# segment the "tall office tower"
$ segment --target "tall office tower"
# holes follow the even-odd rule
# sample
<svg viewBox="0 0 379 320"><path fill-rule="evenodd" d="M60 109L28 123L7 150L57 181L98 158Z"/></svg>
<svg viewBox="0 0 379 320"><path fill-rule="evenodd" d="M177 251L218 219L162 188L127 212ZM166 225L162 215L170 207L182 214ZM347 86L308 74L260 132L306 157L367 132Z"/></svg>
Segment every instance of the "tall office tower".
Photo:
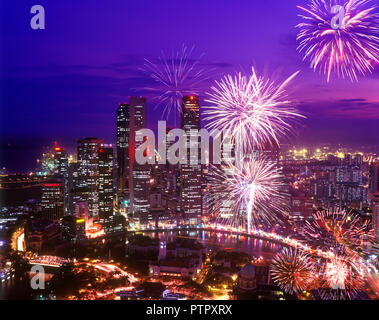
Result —
<svg viewBox="0 0 379 320"><path fill-rule="evenodd" d="M113 148L104 146L98 150L98 161L99 175L98 179L99 201L99 216L102 218L107 218L113 215L113 203L114 199L113 178L113 172L114 161Z"/></svg>
<svg viewBox="0 0 379 320"><path fill-rule="evenodd" d="M379 243L379 162L375 162L371 164L370 169L369 193L369 198L371 202L372 216L372 223L375 239L376 242Z"/></svg>
<svg viewBox="0 0 379 320"><path fill-rule="evenodd" d="M98 188L99 180L98 182L99 175L98 160L98 151L104 143L104 139L90 138L86 138L78 140L77 151L78 161L79 165L78 178L78 185L77 187L80 191L82 195L83 200L86 200L88 203L89 217L97 217L99 213L99 197Z"/></svg>
<svg viewBox="0 0 379 320"><path fill-rule="evenodd" d="M42 217L49 220L56 221L60 220L64 214L64 198L63 183L57 183L44 183L42 186L41 207L42 209Z"/></svg>
<svg viewBox="0 0 379 320"><path fill-rule="evenodd" d="M133 214L133 220L142 227L147 225L149 221L149 204L150 172L150 165L146 164L142 165L138 164L135 160L135 150L144 142L136 142L137 131L147 127L147 106L146 99L142 97L131 97L129 102L130 104L130 139L129 156L130 162L129 166L131 169L129 172L130 200L131 210ZM154 150L149 151L154 153Z"/></svg>
<svg viewBox="0 0 379 320"><path fill-rule="evenodd" d="M345 154L344 157L344 165L351 166L353 163L352 155L350 154Z"/></svg>
<svg viewBox="0 0 379 320"><path fill-rule="evenodd" d="M280 149L278 143L274 141L270 142L268 142L263 145L261 149L257 150L257 154L263 158L269 163L278 165L279 164L280 154Z"/></svg>
<svg viewBox="0 0 379 320"><path fill-rule="evenodd" d="M82 192L86 189L79 187L80 183L79 182L79 171L80 167L79 162L76 161L74 162L69 163L68 170L68 179L69 201L69 213L72 217L76 215L76 204L87 200L84 198L85 192Z"/></svg>
<svg viewBox="0 0 379 320"><path fill-rule="evenodd" d="M223 135L222 139L225 142L221 146L221 152L222 160L221 164L219 168L223 171L226 176L231 176L233 172L232 165L235 165L236 161L235 152L235 143L233 143L225 137ZM232 208L232 202L229 198L225 192L224 194L219 197L223 199L218 213L219 217L220 217L226 221L232 218L234 214ZM211 176L215 172L210 172ZM211 192L215 192L212 189Z"/></svg>
<svg viewBox="0 0 379 320"><path fill-rule="evenodd" d="M353 164L355 164L353 165L359 168L361 168L363 163L363 155L361 154L356 154L354 158Z"/></svg>
<svg viewBox="0 0 379 320"><path fill-rule="evenodd" d="M119 194L121 198L125 198L129 199L129 167L130 163L129 154L130 132L130 106L127 102L123 104L120 104L117 110L117 161L118 165L117 170L117 185Z"/></svg>
<svg viewBox="0 0 379 320"><path fill-rule="evenodd" d="M61 179L63 184L64 200L64 207L65 215L69 214L69 189L68 182L69 184L68 173L68 159L67 154L64 149L65 148L61 147L55 142L55 146L54 151L55 149L54 160L54 176L59 179Z"/></svg>
<svg viewBox="0 0 379 320"><path fill-rule="evenodd" d="M195 152L190 152L191 149L190 144L191 136L193 137L198 136L198 133L201 127L199 105L199 98L195 96L184 96L183 100L181 116L181 128L186 132L187 146L187 164L182 164L180 167L181 195L181 206L183 210L185 220L190 224L196 224L201 222L202 210L202 173L200 139L198 138L197 157Z"/></svg>

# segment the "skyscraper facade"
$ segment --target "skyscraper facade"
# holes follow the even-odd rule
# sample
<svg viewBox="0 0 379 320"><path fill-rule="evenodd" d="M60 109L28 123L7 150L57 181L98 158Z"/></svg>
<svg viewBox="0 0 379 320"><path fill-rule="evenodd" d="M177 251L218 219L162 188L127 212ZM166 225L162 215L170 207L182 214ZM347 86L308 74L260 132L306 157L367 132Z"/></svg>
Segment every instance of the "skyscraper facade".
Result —
<svg viewBox="0 0 379 320"><path fill-rule="evenodd" d="M141 97L131 97L129 102L130 104L130 144L129 151L130 167L131 169L129 173L130 199L130 203L134 221L141 226L146 226L149 221L149 196L150 172L150 164L139 165L135 160L135 150L144 142L142 141L136 142L136 139L141 141L143 137L138 137L138 130L142 129L147 127L147 103L145 98ZM154 153L154 150L149 151Z"/></svg>
<svg viewBox="0 0 379 320"><path fill-rule="evenodd" d="M49 220L54 221L58 221L63 217L64 213L64 190L63 183L53 182L55 183L44 183L42 187L41 205L42 213L42 217Z"/></svg>
<svg viewBox="0 0 379 320"><path fill-rule="evenodd" d="M187 164L181 164L180 171L181 197L181 205L186 222L190 224L196 224L201 221L202 209L202 172L200 143L199 139L197 146L192 146L192 149L198 148L197 152L190 152L191 148L190 142L192 137L198 136L198 133L201 127L200 119L199 98L195 96L184 96L183 100L181 116L181 128L185 131L186 135L187 160Z"/></svg>
<svg viewBox="0 0 379 320"><path fill-rule="evenodd" d="M54 174L55 178L60 179L62 183L64 196L64 210L66 215L69 214L69 180L68 173L69 175L68 160L67 154L64 149L64 148L55 143L55 146L54 151L55 149L54 158Z"/></svg>
<svg viewBox="0 0 379 320"><path fill-rule="evenodd" d="M371 164L370 169L369 195L370 201L371 201L372 217L372 223L375 239L378 244L379 242L379 162L375 162Z"/></svg>
<svg viewBox="0 0 379 320"><path fill-rule="evenodd" d="M95 138L83 138L85 139L78 140L77 151L79 167L78 170L78 185L77 187L80 191L82 195L82 199L87 200L88 204L89 217L97 217L99 214L99 193L98 189L99 181L99 167L98 169L99 161L99 149L104 145L104 140Z"/></svg>
<svg viewBox="0 0 379 320"><path fill-rule="evenodd" d="M130 160L129 156L130 136L130 106L127 102L122 104L120 104L117 110L117 164L118 162L117 171L117 182L118 192L123 199L124 197L129 199L129 180Z"/></svg>
<svg viewBox="0 0 379 320"><path fill-rule="evenodd" d="M110 146L108 147L103 146L98 151L98 160L99 176L98 180L99 202L99 216L102 218L107 218L113 215L114 190L113 186L114 160L113 147Z"/></svg>

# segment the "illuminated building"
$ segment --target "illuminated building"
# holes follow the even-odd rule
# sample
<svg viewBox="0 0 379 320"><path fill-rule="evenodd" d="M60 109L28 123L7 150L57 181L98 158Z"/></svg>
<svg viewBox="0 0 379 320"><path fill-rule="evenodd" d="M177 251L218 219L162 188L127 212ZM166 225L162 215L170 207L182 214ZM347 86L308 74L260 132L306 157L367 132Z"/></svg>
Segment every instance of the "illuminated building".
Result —
<svg viewBox="0 0 379 320"><path fill-rule="evenodd" d="M98 180L99 202L99 216L102 218L106 218L113 215L114 187L113 189L113 169L114 161L113 148L103 146L98 151L98 165L99 175Z"/></svg>
<svg viewBox="0 0 379 320"><path fill-rule="evenodd" d="M149 265L150 274L153 276L161 276L163 275L176 276L194 279L201 270L203 264L202 260L202 256L205 252L205 247L197 241L192 240L181 240L177 239L173 242L167 243L164 237L161 237L159 244L159 252L157 261L153 262Z"/></svg>
<svg viewBox="0 0 379 320"><path fill-rule="evenodd" d="M369 195L370 196L372 213L372 223L375 239L378 244L379 242L379 162L375 162L371 164L370 169ZM379 253L379 249L378 247L378 251Z"/></svg>
<svg viewBox="0 0 379 320"><path fill-rule="evenodd" d="M88 207L88 203L87 201L84 201L76 203L75 207L76 227L76 234L77 240L84 239L86 236L86 224L89 218Z"/></svg>
<svg viewBox="0 0 379 320"><path fill-rule="evenodd" d="M363 163L363 155L361 154L356 154L354 158L353 164L358 168L361 168Z"/></svg>
<svg viewBox="0 0 379 320"><path fill-rule="evenodd" d="M62 234L58 225L52 221L45 219L38 219L36 220L29 220L25 225L25 239L27 250L31 250L39 253L42 251L51 250L55 250L55 245L59 243L62 239Z"/></svg>
<svg viewBox="0 0 379 320"><path fill-rule="evenodd" d="M72 162L69 164L68 171L68 179L69 201L69 213L71 216L75 216L76 214L75 208L77 203L82 202L80 201L85 201L87 200L83 197L85 196L85 192L81 192L85 190L85 189L79 187L79 163L77 162Z"/></svg>
<svg viewBox="0 0 379 320"><path fill-rule="evenodd" d="M195 158L191 158L190 151L190 142L191 136L198 136L198 133L201 127L199 105L199 98L195 96L184 96L183 100L181 116L181 128L186 132L187 146L187 164L180 164L180 171L181 195L181 205L184 215L184 219L190 224L196 224L201 221L202 211L202 168L201 161L200 142L198 145L197 159ZM199 164L190 164L195 162Z"/></svg>
<svg viewBox="0 0 379 320"><path fill-rule="evenodd" d="M54 221L60 220L64 215L64 188L63 183L44 183L42 186L42 191L41 202L42 214L43 218Z"/></svg>
<svg viewBox="0 0 379 320"><path fill-rule="evenodd" d="M78 183L77 187L83 195L83 199L88 200L89 217L98 216L99 212L99 195L98 188L99 180L98 182L99 175L98 160L98 151L104 143L104 139L90 138L83 138L85 139L78 140L77 151L79 167L78 170Z"/></svg>
<svg viewBox="0 0 379 320"><path fill-rule="evenodd" d="M279 288L271 283L269 265L263 261L264 262L258 263L249 263L242 267L238 275L237 285L234 289L234 294L237 299L238 300L296 300L296 295L290 295L285 293Z"/></svg>
<svg viewBox="0 0 379 320"><path fill-rule="evenodd" d="M130 143L129 151L130 167L131 169L129 173L130 199L130 205L134 221L141 226L147 226L149 221L149 204L150 172L150 165L146 164L142 165L138 164L135 160L135 150L144 142L136 142L136 132L141 129L146 128L147 124L147 106L146 99L141 97L130 97Z"/></svg>
<svg viewBox="0 0 379 320"><path fill-rule="evenodd" d="M54 152L55 150L54 159L54 177L62 179L63 184L64 200L64 207L66 216L69 212L69 188L68 183L69 185L68 172L68 159L67 154L64 149L64 148L55 143Z"/></svg>
<svg viewBox="0 0 379 320"><path fill-rule="evenodd" d="M128 103L120 104L117 110L117 185L119 205L121 206L125 200L129 202L130 198L129 194L130 192L129 184L130 164L129 150L130 144L130 106Z"/></svg>
<svg viewBox="0 0 379 320"><path fill-rule="evenodd" d="M314 200L310 197L305 195L306 194L297 193L297 194L291 196L291 205L290 218L296 220L302 220L311 217L315 210L316 205L316 201Z"/></svg>

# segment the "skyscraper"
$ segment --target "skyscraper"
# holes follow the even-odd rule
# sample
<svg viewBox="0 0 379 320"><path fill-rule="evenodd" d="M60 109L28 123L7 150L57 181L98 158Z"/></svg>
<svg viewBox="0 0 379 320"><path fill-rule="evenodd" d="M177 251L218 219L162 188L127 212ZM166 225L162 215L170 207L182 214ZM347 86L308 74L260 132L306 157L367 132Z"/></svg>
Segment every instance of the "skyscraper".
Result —
<svg viewBox="0 0 379 320"><path fill-rule="evenodd" d="M119 194L121 198L125 198L129 199L129 180L130 160L129 155L130 133L130 106L127 102L123 104L120 104L117 110L117 161L118 165L117 170L117 185Z"/></svg>
<svg viewBox="0 0 379 320"><path fill-rule="evenodd" d="M202 171L200 145L198 134L201 127L199 105L199 98L195 96L184 96L183 100L181 116L181 128L186 132L187 146L187 164L182 164L180 168L181 198L181 205L184 215L185 220L190 224L196 224L201 221L202 209ZM191 150L190 143L191 137L198 136L198 149L197 156L194 152L191 156L190 148Z"/></svg>
<svg viewBox="0 0 379 320"><path fill-rule="evenodd" d="M104 139L90 138L83 138L85 139L78 140L77 151L79 167L78 178L78 185L77 187L80 191L82 195L82 199L87 200L88 204L89 217L97 217L99 213L99 197L98 186L99 170L98 166L99 162L98 151L104 143Z"/></svg>
<svg viewBox="0 0 379 320"><path fill-rule="evenodd" d="M54 221L58 221L63 217L64 213L64 198L63 183L53 182L55 183L44 183L42 187L41 205L42 211L42 217L49 220Z"/></svg>
<svg viewBox="0 0 379 320"><path fill-rule="evenodd" d="M113 148L103 146L98 151L98 161L99 175L98 179L99 201L99 216L102 218L107 218L113 215L114 187L113 189L113 172L114 161Z"/></svg>
<svg viewBox="0 0 379 320"><path fill-rule="evenodd" d="M142 165L138 164L135 160L135 150L144 142L136 142L137 131L147 127L147 107L146 98L140 97L131 97L129 102L130 104L129 114L130 118L130 139L129 156L130 162L129 166L131 169L129 172L130 200L131 208L133 215L133 220L143 226L147 226L149 219L149 197L150 165L146 164Z"/></svg>
<svg viewBox="0 0 379 320"><path fill-rule="evenodd" d="M67 154L64 149L64 148L55 143L55 149L54 147L55 152L54 157L54 176L62 181L63 190L64 196L64 209L66 216L69 212L69 189L68 182L69 184L68 177L68 159Z"/></svg>
<svg viewBox="0 0 379 320"><path fill-rule="evenodd" d="M370 169L369 195L370 201L371 201L372 217L372 223L375 239L376 242L379 243L379 162L375 162L371 164Z"/></svg>

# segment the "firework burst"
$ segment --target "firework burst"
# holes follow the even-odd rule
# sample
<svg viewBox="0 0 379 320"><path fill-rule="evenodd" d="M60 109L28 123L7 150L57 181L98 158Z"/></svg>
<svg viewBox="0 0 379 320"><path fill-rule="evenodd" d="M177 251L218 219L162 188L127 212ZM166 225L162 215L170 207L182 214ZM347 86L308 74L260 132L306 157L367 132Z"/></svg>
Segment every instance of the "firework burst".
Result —
<svg viewBox="0 0 379 320"><path fill-rule="evenodd" d="M202 86L209 77L212 70L201 67L201 60L203 55L194 58L194 46L190 49L183 45L181 49L168 58L163 51L156 64L146 58L142 71L155 81L155 85L144 89L154 93L157 104L155 108L163 108L163 117L168 117L172 112L176 116L181 110L183 96L190 94L196 95L200 95L202 91Z"/></svg>
<svg viewBox="0 0 379 320"><path fill-rule="evenodd" d="M210 179L211 191L211 204L212 210L217 219L217 223L240 229L245 227L249 233L252 227L256 227L262 224L271 224L280 222L284 212L288 206L288 195L283 191L284 187L283 178L281 171L276 165L262 157L254 157L243 161L242 165L230 165L221 169L213 165Z"/></svg>
<svg viewBox="0 0 379 320"><path fill-rule="evenodd" d="M292 249L288 249L286 248L275 256L270 267L270 271L273 279L284 291L291 294L300 292L308 289L314 280L315 275L314 272L314 264L308 255L299 251Z"/></svg>
<svg viewBox="0 0 379 320"><path fill-rule="evenodd" d="M300 116L287 98L286 87L298 73L297 71L283 82L278 84L270 79L258 75L253 67L251 76L245 76L240 73L235 76L227 75L220 82L216 81L216 85L211 88L212 92L207 94L208 98L205 101L210 104L206 109L204 113L208 129L216 129L224 132L224 136L231 137L235 144L242 150L247 151L260 148L264 145L274 143L279 144L279 137L284 135L291 131L292 127L290 122Z"/></svg>
<svg viewBox="0 0 379 320"><path fill-rule="evenodd" d="M323 278L325 283L324 287L334 290L345 290L347 294L347 292L352 293L363 288L365 280L364 274L357 266L354 260L352 260L349 258L339 256L335 256L330 259L324 266Z"/></svg>
<svg viewBox="0 0 379 320"><path fill-rule="evenodd" d="M317 247L319 247L321 243L329 249L331 248L341 254L355 255L357 250L361 250L360 246L362 241L367 241L369 242L373 240L373 235L372 230L366 221L362 221L359 217L351 212L338 208L332 208L320 211L313 215L313 220L306 222L303 233L306 238Z"/></svg>
<svg viewBox="0 0 379 320"><path fill-rule="evenodd" d="M328 286L333 289L345 289L345 285L350 275L350 271L348 266L342 258L334 257L333 257L330 262L326 263L325 269L325 273L324 273Z"/></svg>
<svg viewBox="0 0 379 320"><path fill-rule="evenodd" d="M374 67L379 61L379 15L377 11L377 6L372 5L372 0L311 0L308 6L297 6L301 11L300 17L305 20L297 25L300 30L297 37L298 45L298 51L304 55L303 60L309 60L314 71L318 70L326 74L328 83L332 73L337 73L338 76L343 78L347 77L352 80L357 80L357 74L363 75L372 71ZM344 13L340 26L333 25L334 18L337 13L332 13L332 9L336 5L343 9L342 13Z"/></svg>

